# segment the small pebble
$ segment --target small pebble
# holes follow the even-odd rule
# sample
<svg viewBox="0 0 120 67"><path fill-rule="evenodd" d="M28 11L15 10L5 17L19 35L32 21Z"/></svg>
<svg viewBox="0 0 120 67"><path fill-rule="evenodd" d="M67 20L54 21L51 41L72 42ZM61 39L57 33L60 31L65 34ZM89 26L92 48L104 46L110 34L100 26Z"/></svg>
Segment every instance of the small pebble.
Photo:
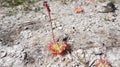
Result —
<svg viewBox="0 0 120 67"><path fill-rule="evenodd" d="M98 48L94 48L94 51L95 55L101 55L102 53L102 51Z"/></svg>
<svg viewBox="0 0 120 67"><path fill-rule="evenodd" d="M8 53L4 50L1 50L0 53L0 58L2 58L6 56L7 54Z"/></svg>

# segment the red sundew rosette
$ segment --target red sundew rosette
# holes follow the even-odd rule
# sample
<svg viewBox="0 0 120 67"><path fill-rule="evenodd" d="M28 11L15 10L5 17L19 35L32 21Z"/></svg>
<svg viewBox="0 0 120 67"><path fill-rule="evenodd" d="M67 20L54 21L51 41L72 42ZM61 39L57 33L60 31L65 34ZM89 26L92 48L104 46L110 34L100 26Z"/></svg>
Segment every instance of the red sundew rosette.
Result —
<svg viewBox="0 0 120 67"><path fill-rule="evenodd" d="M84 9L79 7L78 7L76 8L75 9L75 13L78 13L76 14L84 12Z"/></svg>
<svg viewBox="0 0 120 67"><path fill-rule="evenodd" d="M63 54L66 50L68 47L67 43L63 41L61 42L52 42L49 47L49 49L53 55L63 55Z"/></svg>
<svg viewBox="0 0 120 67"><path fill-rule="evenodd" d="M99 59L97 65L96 63L96 67L113 67L111 65L108 61L101 59Z"/></svg>

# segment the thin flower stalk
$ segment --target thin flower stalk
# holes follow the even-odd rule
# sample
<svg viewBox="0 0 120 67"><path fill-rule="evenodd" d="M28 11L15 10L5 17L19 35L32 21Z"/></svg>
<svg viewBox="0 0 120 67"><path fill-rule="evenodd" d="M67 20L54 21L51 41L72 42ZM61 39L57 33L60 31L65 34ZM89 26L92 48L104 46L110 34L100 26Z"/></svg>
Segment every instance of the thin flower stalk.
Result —
<svg viewBox="0 0 120 67"><path fill-rule="evenodd" d="M50 11L51 13L51 11L49 7L49 6L46 1L43 3L43 7L44 5L47 9L47 10L49 17L51 25L52 34L52 38L55 43L55 41L54 35L52 22L51 15Z"/></svg>

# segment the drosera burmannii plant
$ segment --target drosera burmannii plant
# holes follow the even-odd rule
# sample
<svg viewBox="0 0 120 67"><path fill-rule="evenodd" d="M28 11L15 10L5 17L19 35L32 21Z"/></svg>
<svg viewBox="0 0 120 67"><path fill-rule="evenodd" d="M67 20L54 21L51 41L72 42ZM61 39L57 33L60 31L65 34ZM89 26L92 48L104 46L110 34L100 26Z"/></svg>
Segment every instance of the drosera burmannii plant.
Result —
<svg viewBox="0 0 120 67"><path fill-rule="evenodd" d="M110 63L109 61L108 63L108 61L101 58L97 60L97 62L96 67L112 67Z"/></svg>
<svg viewBox="0 0 120 67"><path fill-rule="evenodd" d="M43 6L47 9L50 21L51 29L52 37L53 41L50 43L49 48L50 52L54 55L62 55L60 56L65 55L66 52L69 48L70 50L70 48L67 43L66 41L56 41L54 35L53 27L51 17L50 11L51 13L51 11L48 4L47 5L47 1L44 1L43 4Z"/></svg>
<svg viewBox="0 0 120 67"><path fill-rule="evenodd" d="M105 51L103 59L102 56L99 60L98 58L96 62L98 62L94 65L97 67L112 67L111 63L107 60L105 58L107 55Z"/></svg>

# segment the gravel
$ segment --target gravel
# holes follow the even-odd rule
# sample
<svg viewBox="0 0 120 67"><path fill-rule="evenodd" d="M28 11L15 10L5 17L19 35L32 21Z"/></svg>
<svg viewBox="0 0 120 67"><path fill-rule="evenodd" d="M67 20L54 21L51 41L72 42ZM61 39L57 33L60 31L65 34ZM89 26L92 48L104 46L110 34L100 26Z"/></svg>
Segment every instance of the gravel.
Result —
<svg viewBox="0 0 120 67"><path fill-rule="evenodd" d="M48 1L48 3L51 9L51 13L52 17L53 27L55 35L55 40L61 41L65 39L67 40L67 42L71 47L71 52L69 52L64 56L54 56L49 52L48 47L50 43L52 40L50 24L48 15L46 10L42 5L42 1L36 2L34 6L32 5L30 6L31 10L29 11L25 11L23 6L22 5L12 8L6 8L4 7L0 8L1 12L4 14L0 14L0 67L87 67L92 66L90 67L95 67L96 61L97 60L101 58L107 59L111 64L114 67L119 67L120 65L120 50L119 52L120 44L120 17L120 13L119 0L118 1L118 2L114 4L117 9L113 13L110 9L106 12L104 12L104 8L103 4L107 5L109 2L100 3L97 1L93 2L93 3L87 4L85 3L89 0L81 0L70 2L69 1L64 4L60 1L56 1ZM80 7L84 9L83 13L76 14L74 10L75 10L75 7ZM17 13L12 15L8 15L10 10L11 11L15 11L17 8ZM36 11L35 9L38 9L38 5L40 9L40 10Z"/></svg>

